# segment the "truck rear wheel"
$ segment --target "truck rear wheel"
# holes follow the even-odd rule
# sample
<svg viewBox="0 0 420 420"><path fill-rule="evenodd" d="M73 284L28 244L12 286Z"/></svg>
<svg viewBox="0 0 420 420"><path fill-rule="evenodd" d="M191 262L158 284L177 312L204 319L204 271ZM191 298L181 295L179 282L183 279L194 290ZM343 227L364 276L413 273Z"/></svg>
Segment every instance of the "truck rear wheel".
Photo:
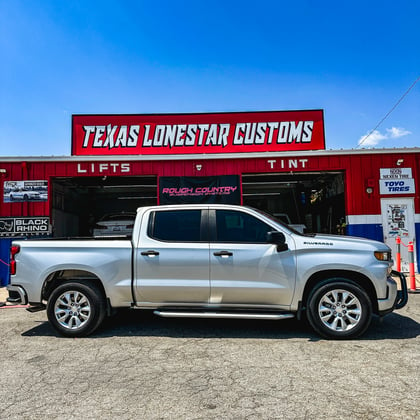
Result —
<svg viewBox="0 0 420 420"><path fill-rule="evenodd" d="M309 297L307 307L307 317L310 324L314 330L324 338L343 339L354 338L364 333L370 324L372 316L372 305L369 297L365 291L356 284L342 279L338 278L336 279L331 279L313 290Z"/></svg>
<svg viewBox="0 0 420 420"><path fill-rule="evenodd" d="M52 326L62 335L72 337L80 337L88 335L98 328L105 316L106 310L105 299L102 292L94 285L90 284L85 284L74 281L60 285L53 291L48 301L47 308L47 316Z"/></svg>

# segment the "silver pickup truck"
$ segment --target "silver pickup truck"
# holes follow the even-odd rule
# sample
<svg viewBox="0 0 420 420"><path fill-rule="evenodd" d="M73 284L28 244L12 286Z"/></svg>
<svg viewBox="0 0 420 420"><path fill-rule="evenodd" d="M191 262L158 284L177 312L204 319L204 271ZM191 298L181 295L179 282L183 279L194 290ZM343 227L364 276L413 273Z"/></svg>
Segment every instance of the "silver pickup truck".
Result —
<svg viewBox="0 0 420 420"><path fill-rule="evenodd" d="M366 331L374 314L382 316L405 305L407 301L407 288L403 277L401 291L391 276L391 251L385 244L365 239L341 236L303 235L282 224L275 218L251 208L225 205L182 205L145 207L138 209L132 236L123 238L18 240L11 244L11 282L9 286L9 301L30 305L28 311L46 310L49 321L58 332L66 336L85 336L96 330L107 315L111 315L119 308L151 310L163 317L233 318L275 320L305 316L315 331L322 337L340 339L356 337Z"/></svg>

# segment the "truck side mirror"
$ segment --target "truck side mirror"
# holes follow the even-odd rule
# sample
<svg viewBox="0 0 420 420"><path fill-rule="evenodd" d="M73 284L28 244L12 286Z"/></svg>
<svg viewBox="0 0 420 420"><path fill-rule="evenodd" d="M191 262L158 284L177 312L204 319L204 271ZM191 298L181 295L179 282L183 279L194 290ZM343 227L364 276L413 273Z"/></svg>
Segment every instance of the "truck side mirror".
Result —
<svg viewBox="0 0 420 420"><path fill-rule="evenodd" d="M277 245L277 251L280 252L288 250L288 245L287 245L285 236L282 232L276 231L271 231L267 233L267 243Z"/></svg>

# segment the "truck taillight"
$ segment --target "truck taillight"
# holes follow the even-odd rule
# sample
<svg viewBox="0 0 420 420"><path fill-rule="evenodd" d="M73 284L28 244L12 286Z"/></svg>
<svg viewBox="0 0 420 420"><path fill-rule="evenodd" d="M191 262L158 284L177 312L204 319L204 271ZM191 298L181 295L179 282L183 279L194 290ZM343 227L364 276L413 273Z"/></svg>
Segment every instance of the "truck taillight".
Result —
<svg viewBox="0 0 420 420"><path fill-rule="evenodd" d="M20 246L18 245L12 245L10 255L11 253L10 260L10 274L12 275L16 274L16 264L15 255L20 252Z"/></svg>

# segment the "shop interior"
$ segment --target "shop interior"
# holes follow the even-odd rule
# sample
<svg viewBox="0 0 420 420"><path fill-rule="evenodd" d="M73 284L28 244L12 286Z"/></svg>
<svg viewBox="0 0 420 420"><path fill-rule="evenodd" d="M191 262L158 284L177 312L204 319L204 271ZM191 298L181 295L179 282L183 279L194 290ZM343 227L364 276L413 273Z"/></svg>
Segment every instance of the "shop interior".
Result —
<svg viewBox="0 0 420 420"><path fill-rule="evenodd" d="M135 214L137 208L142 206L155 205L157 201L157 176L124 177L74 177L54 178L52 184L52 207L53 237L92 236L99 221L114 215L122 215L124 220L131 215Z"/></svg>
<svg viewBox="0 0 420 420"><path fill-rule="evenodd" d="M255 174L242 174L242 186L243 204L260 209L274 215L279 219L291 225L299 231L307 233L322 233L343 234L345 225L344 172L314 172Z"/></svg>
<svg viewBox="0 0 420 420"><path fill-rule="evenodd" d="M301 232L343 233L345 217L344 186L344 172L300 172L296 173L242 174L242 190L243 204L260 209L272 214ZM118 177L70 177L54 178L52 182L52 216L54 237L97 236L98 222L114 215L120 215L122 219L127 219L135 214L137 207L157 204L158 176ZM104 229L103 234L109 232Z"/></svg>

